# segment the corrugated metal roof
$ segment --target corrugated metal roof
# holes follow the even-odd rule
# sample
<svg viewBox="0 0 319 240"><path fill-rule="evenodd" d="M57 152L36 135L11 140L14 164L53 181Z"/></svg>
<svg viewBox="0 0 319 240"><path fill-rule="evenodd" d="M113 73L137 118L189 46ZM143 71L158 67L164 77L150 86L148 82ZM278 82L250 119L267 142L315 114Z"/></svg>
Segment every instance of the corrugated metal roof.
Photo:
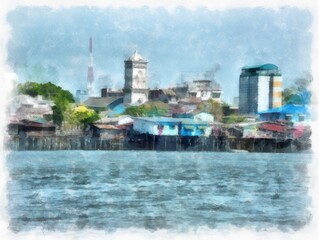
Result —
<svg viewBox="0 0 319 240"><path fill-rule="evenodd" d="M113 123L117 123L119 120L119 118L104 117L104 118L100 119L94 123L98 124Z"/></svg>
<svg viewBox="0 0 319 240"><path fill-rule="evenodd" d="M93 107L102 108L106 107L116 100L121 99L118 97L90 97L90 98L83 102L83 104L89 107Z"/></svg>
<svg viewBox="0 0 319 240"><path fill-rule="evenodd" d="M308 111L306 106L305 105L301 105L290 104L277 108L275 108L264 111L259 112L258 114L276 113L281 113L292 114L296 113L307 114Z"/></svg>
<svg viewBox="0 0 319 240"><path fill-rule="evenodd" d="M197 121L193 119L183 118L176 118L158 117L137 117L133 119L140 120L148 121L158 123L174 123L176 124L180 122L183 124L196 125L205 125L210 124L210 122L202 121Z"/></svg>
<svg viewBox="0 0 319 240"><path fill-rule="evenodd" d="M169 89L162 89L163 93L168 96L176 96L176 94L172 89L168 88Z"/></svg>
<svg viewBox="0 0 319 240"><path fill-rule="evenodd" d="M100 129L113 129L111 130L116 129L114 130L118 129L116 126L108 124L94 124L92 125Z"/></svg>
<svg viewBox="0 0 319 240"><path fill-rule="evenodd" d="M56 127L56 125L52 123L49 122L43 123L36 122L28 120L23 120L19 122L19 125L23 125L29 127L37 127L41 128L52 127Z"/></svg>
<svg viewBox="0 0 319 240"><path fill-rule="evenodd" d="M262 130L270 131L281 132L287 132L291 129L288 126L274 123L265 123L261 124L258 128Z"/></svg>

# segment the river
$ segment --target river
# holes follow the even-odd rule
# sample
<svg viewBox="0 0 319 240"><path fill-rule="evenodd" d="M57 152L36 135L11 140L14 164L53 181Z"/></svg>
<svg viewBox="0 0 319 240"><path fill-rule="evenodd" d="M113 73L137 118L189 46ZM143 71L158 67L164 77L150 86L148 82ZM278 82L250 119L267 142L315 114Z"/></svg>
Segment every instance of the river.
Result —
<svg viewBox="0 0 319 240"><path fill-rule="evenodd" d="M311 203L308 191L309 178L307 168L313 154L307 153L292 154L204 152L111 151L22 151L10 153L6 159L9 176L7 187L8 209L10 220L10 229L15 232L28 231L38 228L50 231L62 231L88 228L110 232L133 227L150 230L167 229L183 232L201 227L207 227L213 229L223 229L231 226L240 227L247 227L257 230L275 228L281 231L299 230L311 221L311 214L308 209Z"/></svg>

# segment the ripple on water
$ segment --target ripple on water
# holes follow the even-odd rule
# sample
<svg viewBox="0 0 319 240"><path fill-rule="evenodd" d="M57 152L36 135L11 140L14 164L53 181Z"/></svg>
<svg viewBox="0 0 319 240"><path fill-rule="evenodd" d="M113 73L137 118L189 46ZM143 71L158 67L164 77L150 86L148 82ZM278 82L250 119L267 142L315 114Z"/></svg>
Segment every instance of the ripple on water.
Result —
<svg viewBox="0 0 319 240"><path fill-rule="evenodd" d="M151 230L162 229L174 229L180 231L206 226L213 228L223 228L228 226L249 227L258 230L276 227L282 231L299 230L310 222L312 218L308 208L311 200L307 193L309 178L307 171L308 157L301 154L251 154L205 153L147 152L108 152L58 151L56 152L11 152L7 160L7 164L10 176L7 187L9 204L8 209L10 217L10 229L15 232L31 230L37 228L59 231L90 228L108 231L133 227Z"/></svg>

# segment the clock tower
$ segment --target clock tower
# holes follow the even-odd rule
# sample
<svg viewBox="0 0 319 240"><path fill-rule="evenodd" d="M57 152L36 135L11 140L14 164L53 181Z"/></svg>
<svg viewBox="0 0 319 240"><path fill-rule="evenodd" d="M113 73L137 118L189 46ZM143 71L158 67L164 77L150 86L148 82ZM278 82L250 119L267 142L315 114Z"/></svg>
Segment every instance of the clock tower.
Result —
<svg viewBox="0 0 319 240"><path fill-rule="evenodd" d="M138 105L142 104L148 101L148 95L149 91L148 87L147 66L148 62L142 58L142 57L136 50L131 57L124 61L125 65L125 75L124 96L124 104Z"/></svg>

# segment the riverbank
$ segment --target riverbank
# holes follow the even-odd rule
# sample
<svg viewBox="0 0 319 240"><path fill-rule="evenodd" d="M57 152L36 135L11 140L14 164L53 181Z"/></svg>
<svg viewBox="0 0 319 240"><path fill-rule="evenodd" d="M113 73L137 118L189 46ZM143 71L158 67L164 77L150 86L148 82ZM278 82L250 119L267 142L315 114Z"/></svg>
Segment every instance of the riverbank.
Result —
<svg viewBox="0 0 319 240"><path fill-rule="evenodd" d="M284 153L297 152L307 150L311 148L311 143L309 139L304 141L289 139L259 138L232 138L224 136L196 137L168 136L160 136L144 134L139 134L131 137L107 139L83 135L77 136L72 135L68 136L21 136L15 135L11 136L7 136L5 141L6 149L13 151L45 151L68 150L143 150L166 151L207 151L216 152L220 151L227 152L234 150L242 150L250 152L261 152Z"/></svg>

